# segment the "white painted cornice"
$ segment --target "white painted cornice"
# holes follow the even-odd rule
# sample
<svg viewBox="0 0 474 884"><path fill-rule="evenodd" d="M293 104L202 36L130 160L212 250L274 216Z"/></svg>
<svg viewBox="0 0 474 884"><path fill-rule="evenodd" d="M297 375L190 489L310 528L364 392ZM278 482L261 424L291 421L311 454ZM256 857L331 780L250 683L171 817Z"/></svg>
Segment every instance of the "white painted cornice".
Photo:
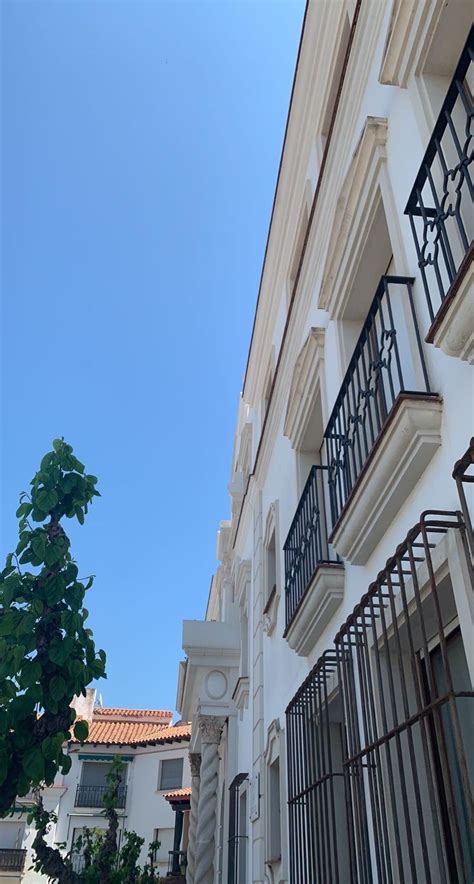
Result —
<svg viewBox="0 0 474 884"><path fill-rule="evenodd" d="M236 568L235 579L235 597L237 605L241 605L247 593L247 587L251 579L251 563L249 559L240 561Z"/></svg>
<svg viewBox="0 0 474 884"><path fill-rule="evenodd" d="M308 183L309 164L316 137L322 128L329 88L332 81L345 14L345 0L321 0L308 3L307 12L281 164L259 295L245 385L245 399L255 407L258 402L263 386L266 367L270 353L276 320L287 281L291 256L298 230L298 223Z"/></svg>

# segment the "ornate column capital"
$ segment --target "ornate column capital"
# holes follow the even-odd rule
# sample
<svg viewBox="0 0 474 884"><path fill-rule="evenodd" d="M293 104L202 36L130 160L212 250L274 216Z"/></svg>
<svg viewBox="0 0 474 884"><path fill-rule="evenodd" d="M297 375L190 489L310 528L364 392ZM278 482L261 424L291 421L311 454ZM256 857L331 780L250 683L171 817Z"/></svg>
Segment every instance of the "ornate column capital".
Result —
<svg viewBox="0 0 474 884"><path fill-rule="evenodd" d="M199 717L198 724L202 743L213 744L219 744L223 727L225 723L225 718L216 716L205 715Z"/></svg>
<svg viewBox="0 0 474 884"><path fill-rule="evenodd" d="M201 753L189 753L189 757L191 773L192 778L200 776L201 758Z"/></svg>

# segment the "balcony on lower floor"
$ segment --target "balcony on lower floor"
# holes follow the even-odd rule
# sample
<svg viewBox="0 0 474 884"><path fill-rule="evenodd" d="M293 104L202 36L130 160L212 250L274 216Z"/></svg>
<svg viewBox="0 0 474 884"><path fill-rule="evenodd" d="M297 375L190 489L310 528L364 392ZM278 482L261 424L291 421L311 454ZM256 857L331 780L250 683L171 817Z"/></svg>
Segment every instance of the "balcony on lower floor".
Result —
<svg viewBox="0 0 474 884"><path fill-rule="evenodd" d="M474 54L474 26L469 35L450 86L448 90L412 189L405 212L410 220L431 323L426 339L448 354L474 363L473 241L474 217L472 203L474 192L471 169L474 158L471 129L473 117L472 82Z"/></svg>
<svg viewBox="0 0 474 884"><path fill-rule="evenodd" d="M397 276L382 276L352 356L324 434L324 442L328 476L331 517L330 541L339 555L355 564L364 564L415 484L419 479L441 443L441 400L430 388L412 292L413 279Z"/></svg>
<svg viewBox="0 0 474 884"><path fill-rule="evenodd" d="M110 786L106 785L78 785L76 790L75 801L75 807L100 808L104 808L104 797L106 792L110 791ZM117 792L116 807L124 810L126 801L127 786L119 786Z"/></svg>
<svg viewBox="0 0 474 884"><path fill-rule="evenodd" d="M307 655L342 599L344 582L344 571L340 561L328 543L325 507L325 484L327 489L328 468L316 465L311 468L284 546L285 568L285 582L286 626L284 634L291 646L301 655Z"/></svg>
<svg viewBox="0 0 474 884"><path fill-rule="evenodd" d="M0 872L12 872L23 873L26 859L26 849L10 848L0 848Z"/></svg>

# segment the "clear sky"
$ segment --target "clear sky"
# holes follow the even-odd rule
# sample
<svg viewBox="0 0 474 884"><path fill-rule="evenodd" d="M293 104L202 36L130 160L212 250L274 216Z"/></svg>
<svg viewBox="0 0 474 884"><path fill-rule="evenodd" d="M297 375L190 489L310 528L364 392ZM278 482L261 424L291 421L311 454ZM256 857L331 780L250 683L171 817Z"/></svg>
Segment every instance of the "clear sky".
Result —
<svg viewBox="0 0 474 884"><path fill-rule="evenodd" d="M108 651L108 680L100 684L105 705L174 708L183 618L203 618L214 563L217 522L229 515L228 485L235 418L246 360L304 8L303 0L215 0L211 2L116 0L2 0L2 186L1 557L16 545L16 497L27 485L54 436L64 436L90 471L99 477L101 494L83 527L71 523L72 548L82 574L98 575L86 602L98 646Z"/></svg>

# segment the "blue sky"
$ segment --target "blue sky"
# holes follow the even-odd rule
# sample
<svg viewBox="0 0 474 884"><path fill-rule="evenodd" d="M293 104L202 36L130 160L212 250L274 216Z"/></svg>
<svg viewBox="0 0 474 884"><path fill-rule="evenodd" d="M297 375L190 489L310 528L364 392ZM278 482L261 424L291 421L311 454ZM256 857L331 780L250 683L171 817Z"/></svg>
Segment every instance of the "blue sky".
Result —
<svg viewBox="0 0 474 884"><path fill-rule="evenodd" d="M98 575L86 602L97 643L108 652L108 681L100 684L105 705L174 708L182 618L202 618L213 571L217 525L230 512L227 491L235 417L242 383L304 9L302 0L235 2L178 2L98 0L3 0L2 8L2 192L1 559L16 543L15 511L19 492L26 487L54 436L64 436L90 471L99 477L101 494L83 527L70 525L73 550L82 574Z"/></svg>

